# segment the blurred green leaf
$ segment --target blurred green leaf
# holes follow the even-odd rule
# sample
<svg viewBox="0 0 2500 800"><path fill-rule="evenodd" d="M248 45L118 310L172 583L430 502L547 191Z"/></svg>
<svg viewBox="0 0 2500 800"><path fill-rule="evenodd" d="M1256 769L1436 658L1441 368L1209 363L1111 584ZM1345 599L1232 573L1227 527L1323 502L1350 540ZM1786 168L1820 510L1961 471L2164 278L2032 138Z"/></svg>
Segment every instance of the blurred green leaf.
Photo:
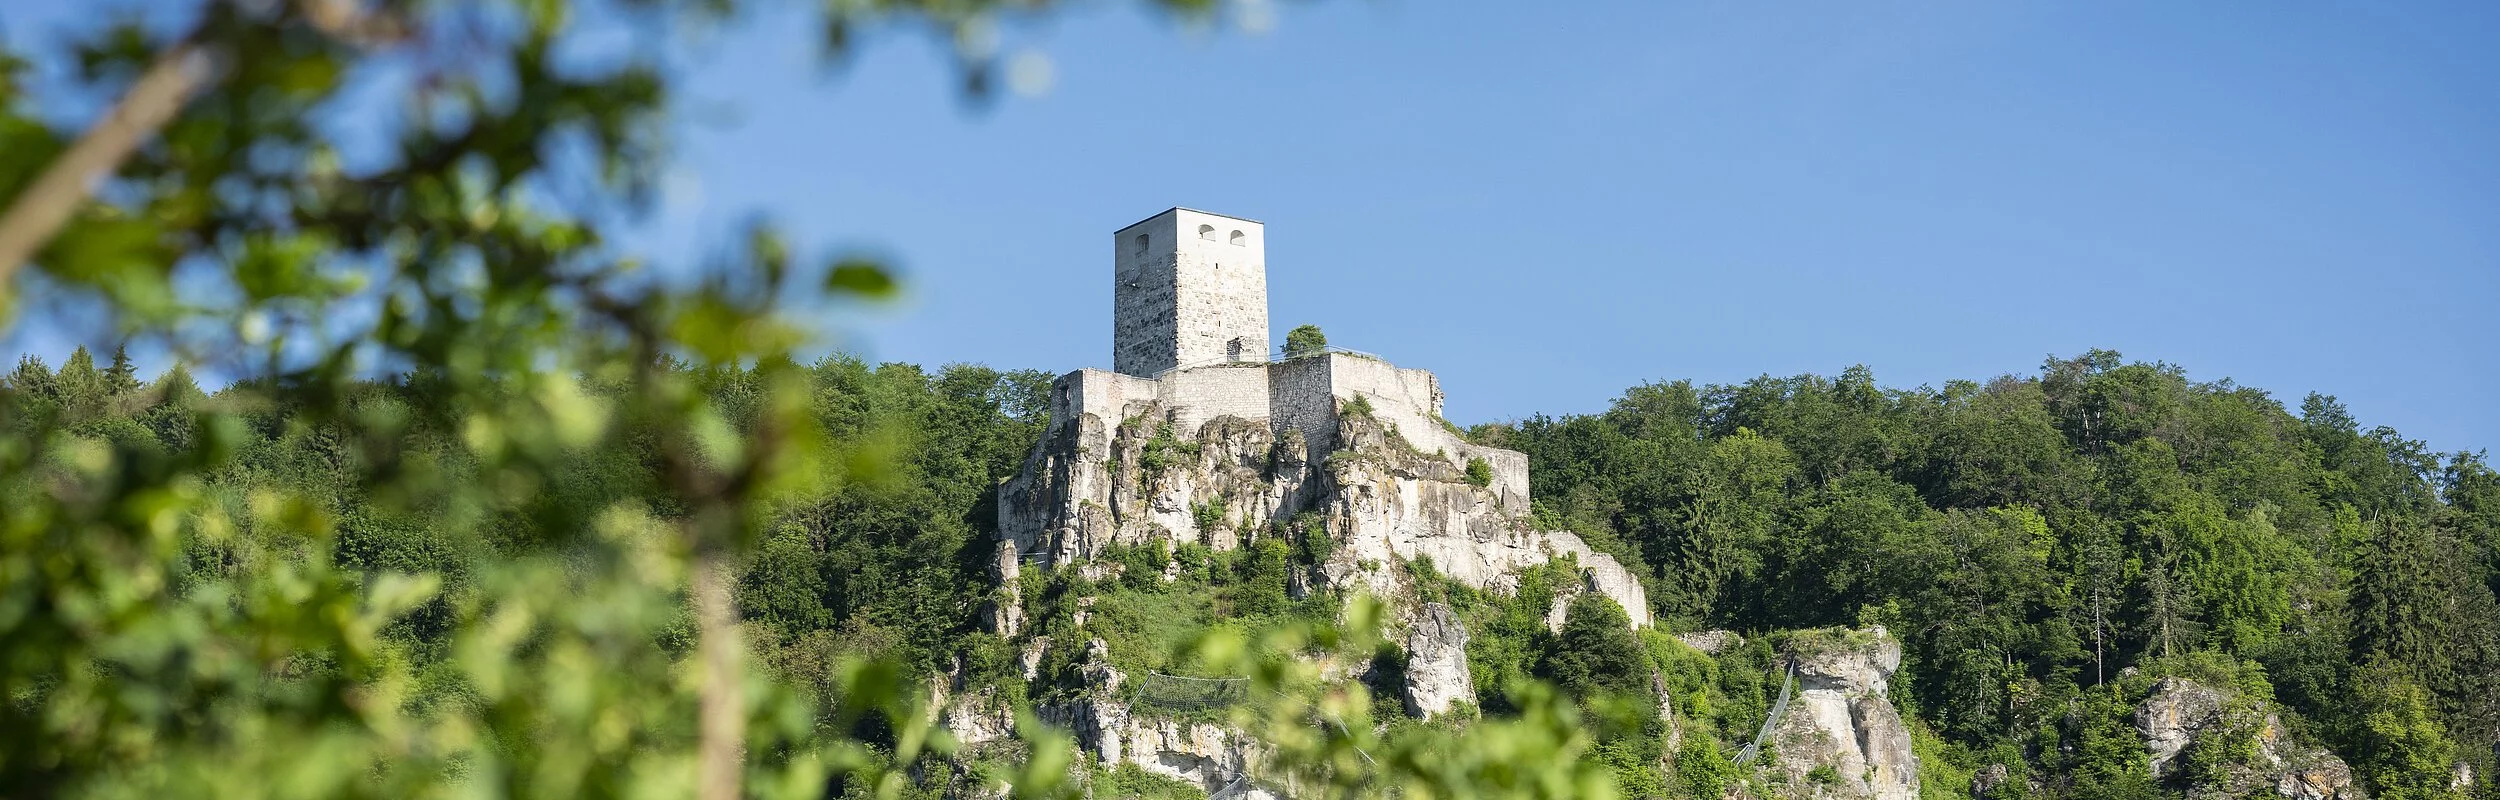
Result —
<svg viewBox="0 0 2500 800"><path fill-rule="evenodd" d="M839 294L848 294L870 299L888 299L898 294L899 286L885 268L876 262L855 258L840 261L833 265L825 280L826 290Z"/></svg>

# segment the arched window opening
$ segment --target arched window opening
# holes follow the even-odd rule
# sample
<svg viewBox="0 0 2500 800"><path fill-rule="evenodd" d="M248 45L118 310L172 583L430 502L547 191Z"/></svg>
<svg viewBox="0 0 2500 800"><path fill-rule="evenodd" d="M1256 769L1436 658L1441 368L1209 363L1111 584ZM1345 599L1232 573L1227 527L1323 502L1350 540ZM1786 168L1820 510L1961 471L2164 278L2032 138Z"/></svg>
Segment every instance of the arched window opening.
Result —
<svg viewBox="0 0 2500 800"><path fill-rule="evenodd" d="M1243 231L1235 230L1230 233L1229 241L1230 245L1239 246L1245 245L1246 241L1246 237Z"/></svg>
<svg viewBox="0 0 2500 800"><path fill-rule="evenodd" d="M1215 239L1214 233L1215 229L1212 225L1202 225L1198 227L1198 232L1201 239L1211 241Z"/></svg>
<svg viewBox="0 0 2500 800"><path fill-rule="evenodd" d="M1137 255L1145 255L1149 248L1149 234L1139 233L1134 238L1135 251Z"/></svg>

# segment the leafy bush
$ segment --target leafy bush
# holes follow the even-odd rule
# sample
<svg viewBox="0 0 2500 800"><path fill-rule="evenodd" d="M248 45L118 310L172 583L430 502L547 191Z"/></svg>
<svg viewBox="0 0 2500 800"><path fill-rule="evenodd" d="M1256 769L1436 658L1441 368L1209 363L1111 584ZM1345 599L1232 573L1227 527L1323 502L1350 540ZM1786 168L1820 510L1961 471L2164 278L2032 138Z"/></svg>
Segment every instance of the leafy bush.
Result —
<svg viewBox="0 0 2500 800"><path fill-rule="evenodd" d="M1132 762L1123 761L1113 768L1093 766L1092 786L1093 796L1126 800L1204 800L1207 792L1194 784L1150 773Z"/></svg>
<svg viewBox="0 0 2500 800"><path fill-rule="evenodd" d="M1223 529L1228 511L1227 502L1222 496L1217 496L1204 503L1193 506L1193 519L1198 533L1202 536Z"/></svg>
<svg viewBox="0 0 2500 800"><path fill-rule="evenodd" d="M1471 457L1466 464L1465 473L1466 481L1470 484L1479 488L1485 488L1489 486L1493 478L1492 468L1488 461L1480 457Z"/></svg>
<svg viewBox="0 0 2500 800"><path fill-rule="evenodd" d="M1674 765L1674 779L1685 791L1686 796L1707 799L1724 797L1730 787L1740 780L1740 771L1709 737L1687 736L1678 749Z"/></svg>
<svg viewBox="0 0 2500 800"><path fill-rule="evenodd" d="M1141 446L1138 464L1140 479L1149 482L1154 481L1170 469L1182 465L1183 459L1197 456L1202 446L1194 441L1185 442L1177 438L1174 424L1166 422L1158 425L1155 434Z"/></svg>
<svg viewBox="0 0 2500 800"><path fill-rule="evenodd" d="M1243 615L1267 615L1283 611L1289 601L1287 587L1292 562L1290 548L1276 536L1262 537L1249 545L1242 559L1240 580L1229 594L1235 613Z"/></svg>
<svg viewBox="0 0 2500 800"><path fill-rule="evenodd" d="M1313 565L1322 563L1335 552L1335 543L1328 531L1325 518L1318 514L1306 512L1296 516L1290 524L1289 532L1296 534L1294 556L1299 563Z"/></svg>
<svg viewBox="0 0 2500 800"><path fill-rule="evenodd" d="M1647 653L1633 633L1627 613L1612 600L1597 592L1583 592L1570 603L1564 625L1546 659L1544 672L1556 685L1572 695L1585 698L1601 693L1634 694L1648 691L1652 667Z"/></svg>
<svg viewBox="0 0 2500 800"><path fill-rule="evenodd" d="M1339 409L1340 416L1366 418L1374 414L1374 408L1368 397L1358 393L1342 402Z"/></svg>

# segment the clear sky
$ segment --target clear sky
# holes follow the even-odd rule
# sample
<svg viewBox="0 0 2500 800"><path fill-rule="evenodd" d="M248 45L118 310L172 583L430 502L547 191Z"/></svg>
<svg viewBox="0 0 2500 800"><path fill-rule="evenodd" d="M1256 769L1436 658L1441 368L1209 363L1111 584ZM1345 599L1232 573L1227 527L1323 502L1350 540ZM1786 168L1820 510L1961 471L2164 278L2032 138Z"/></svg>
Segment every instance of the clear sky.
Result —
<svg viewBox="0 0 2500 800"><path fill-rule="evenodd" d="M820 250L862 249L895 257L913 288L905 307L847 322L849 346L878 359L1064 369L1109 366L1111 231L1175 204L1265 221L1274 327L1319 323L1336 343L1439 372L1460 423L1601 409L1627 386L1656 379L1720 382L1869 365L1883 384L1905 386L2034 371L2045 356L2101 347L2270 390L2291 406L2310 390L2341 396L2365 425L2389 424L2442 450L2500 447L2500 3L1432 2L1278 3L1264 31L1191 31L1123 4L1094 5L1005 35L1005 47L1049 56L1049 87L977 108L960 101L944 50L921 36L879 37L842 71L815 69L807 28L770 19L722 35L694 75L668 209L637 245L678 260L728 240L736 222L765 213ZM0 0L4 22L42 0Z"/></svg>

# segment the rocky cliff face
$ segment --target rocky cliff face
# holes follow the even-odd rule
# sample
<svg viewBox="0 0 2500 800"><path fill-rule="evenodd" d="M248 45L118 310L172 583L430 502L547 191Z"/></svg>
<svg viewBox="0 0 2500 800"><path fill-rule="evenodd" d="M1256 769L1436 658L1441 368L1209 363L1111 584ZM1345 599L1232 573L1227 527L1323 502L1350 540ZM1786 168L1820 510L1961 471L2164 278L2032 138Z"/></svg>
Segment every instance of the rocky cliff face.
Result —
<svg viewBox="0 0 2500 800"><path fill-rule="evenodd" d="M1089 413L1057 422L1029 457L1021 473L1000 488L999 524L1003 540L1013 545L1018 556L1050 564L1082 564L1098 557L1112 544L1138 545L1153 541L1197 542L1220 549L1238 547L1242 525L1288 518L1310 501L1302 485L1310 477L1297 434L1280 443L1268 425L1228 416L1209 421L1195 431L1178 432L1150 402L1129 420L1109 421ZM1201 530L1200 511L1220 508L1214 523Z"/></svg>
<svg viewBox="0 0 2500 800"><path fill-rule="evenodd" d="M1799 685L1788 710L1773 727L1774 759L1764 767L1783 780L1790 796L1858 800L1917 800L1919 763L1912 751L1909 730L1887 696L1890 676L1900 667L1900 643L1879 626L1863 631L1827 631L1799 634L1788 654Z"/></svg>
<svg viewBox="0 0 2500 800"><path fill-rule="evenodd" d="M1091 688L1077 699L1037 705L1034 710L1037 718L1069 732L1079 748L1107 765L1134 764L1149 773L1194 785L1211 794L1254 800L1274 800L1276 794L1253 780L1261 752L1256 744L1216 724L1142 716L1116 697L1128 677L1107 663L1104 643L1091 641L1081 671ZM952 686L941 678L930 687L930 706L937 709L939 721L961 746L974 750L1009 742L1014 736L1014 714L991 687ZM987 797L988 791L960 786L955 796Z"/></svg>
<svg viewBox="0 0 2500 800"><path fill-rule="evenodd" d="M1227 796L1268 800L1276 795L1249 780L1257 766L1258 751L1251 743L1221 726L1202 722L1187 722L1134 715L1128 706L1112 700L1097 698L1074 703L1041 707L1037 713L1042 720L1073 732L1078 748L1098 757L1106 764L1133 763L1148 772L1198 786L1211 795L1229 791Z"/></svg>
<svg viewBox="0 0 2500 800"><path fill-rule="evenodd" d="M2225 754L2220 773L2193 787L2193 797L2236 798L2262 794L2268 790L2287 800L2332 800L2362 797L2345 762L2328 751L2296 742L2288 735L2279 716L2260 704L2235 702L2234 692L2173 676L2160 680L2134 713L2137 726L2147 745L2150 766L2156 778L2176 783L2186 782L2185 766L2189 752L2198 747L2232 747L2226 740L2243 739L2254 742L2253 753Z"/></svg>
<svg viewBox="0 0 2500 800"><path fill-rule="evenodd" d="M1297 431L1276 435L1267 423L1220 416L1191 431L1177 431L1159 406L1144 402L1131 418L1114 423L1088 413L1058 423L1029 458L1022 473L1000 488L1000 528L1015 557L1055 564L1086 564L1114 543L1193 542L1220 550L1240 547L1246 530L1252 536L1306 512L1319 515L1334 547L1312 580L1320 588L1363 589L1390 600L1409 595L1401 563L1426 558L1443 574L1478 589L1515 591L1517 571L1565 557L1577 560L1587 590L1601 592L1622 605L1637 627L1649 624L1649 610L1640 581L1612 557L1597 552L1572 533L1533 531L1522 503L1505 503L1489 488L1477 485L1446 453L1418 453L1394 427L1359 412L1340 416L1337 450L1314 463ZM1401 620L1413 619L1410 606L1398 608Z"/></svg>
<svg viewBox="0 0 2500 800"><path fill-rule="evenodd" d="M1470 477L1465 453L1420 453L1397 428L1357 409L1338 413L1334 452L1314 455L1297 429L1277 433L1268 422L1223 416L1181 431L1176 416L1152 401L1126 406L1127 419L1109 420L1088 412L1055 422L1018 476L1000 487L998 575L1004 586L988 618L994 631L1015 639L1026 621L1014 610L1014 577L1034 565L1076 568L1098 578L1107 570L1101 558L1112 544L1193 543L1220 550L1242 547L1259 536L1303 536L1291 524L1316 519L1329 544L1315 566L1294 577L1296 594L1313 589L1364 591L1386 600L1411 654L1404 693L1409 712L1424 717L1448 713L1475 696L1465 658L1466 632L1446 606L1417 605L1407 563L1427 559L1440 574L1481 590L1516 592L1519 571L1564 558L1577 563L1584 591L1599 592L1621 604L1636 626L1650 624L1649 606L1636 575L1571 534L1533 530L1518 476ZM1094 699L1044 709L1043 717L1076 732L1081 746L1110 765L1124 761L1219 792L1239 779L1255 763L1254 749L1216 726L1144 719L1111 698L1118 675L1087 675ZM1505 451L1491 462L1524 465L1524 457ZM968 715L966 733L983 733L979 715Z"/></svg>

